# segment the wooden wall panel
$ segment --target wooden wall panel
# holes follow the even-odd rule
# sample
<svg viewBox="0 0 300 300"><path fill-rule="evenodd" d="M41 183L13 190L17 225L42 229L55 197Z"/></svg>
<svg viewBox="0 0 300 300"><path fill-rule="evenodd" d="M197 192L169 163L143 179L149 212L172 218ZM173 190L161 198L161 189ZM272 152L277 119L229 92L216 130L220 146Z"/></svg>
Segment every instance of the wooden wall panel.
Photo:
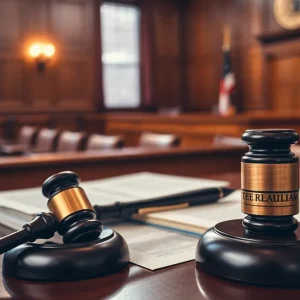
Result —
<svg viewBox="0 0 300 300"><path fill-rule="evenodd" d="M288 56L297 60L299 45L295 36L281 41L261 42L262 38L287 33L276 21L273 14L273 0L154 0L132 1L147 7L147 34L149 34L150 64L149 84L147 92L150 100L147 106L166 107L182 106L186 111L203 111L210 112L218 102L219 86L223 64L222 41L222 29L225 24L231 26L232 38L232 64L237 83L237 92L233 100L240 111L271 109L278 106L278 95L287 95L286 87L279 88L282 84L277 71L279 67L287 70L288 81L294 86L293 77L295 72L288 67ZM99 0L0 0L0 98L0 110L2 114L16 112L89 112L96 111L102 98L101 91L99 22ZM54 42L57 50L55 57L48 65L44 73L38 72L34 62L28 59L26 52L30 43L37 40ZM292 92L288 96L298 100L297 92ZM296 108L294 103L290 108ZM270 54L269 47L273 49Z"/></svg>
<svg viewBox="0 0 300 300"><path fill-rule="evenodd" d="M189 110L211 111L214 106L218 104L219 87L222 71L223 63L222 40L222 34L224 26L227 25L231 28L232 48L231 52L232 62L232 67L236 75L237 87L237 92L234 98L235 105L241 110L246 109L257 109L264 108L263 95L263 88L261 82L263 75L263 54L257 36L262 30L261 2L257 1L222 0L214 1L205 0L201 1L191 0L187 6L187 13L188 17L186 23L187 58L188 80L188 88Z"/></svg>
<svg viewBox="0 0 300 300"><path fill-rule="evenodd" d="M220 69L215 65L219 66L221 63L221 57L219 53L214 57L206 57L203 59L189 59L188 77L189 79L188 84L188 88L189 110L199 109L209 111L212 109L212 106L217 104L219 89Z"/></svg>
<svg viewBox="0 0 300 300"><path fill-rule="evenodd" d="M91 28L95 25L92 18L93 16L91 6L92 1L86 0L52 0L52 15L51 17L52 21L53 33L60 43L60 46L63 48L83 48L90 48L93 44L89 44L93 42L93 38Z"/></svg>
<svg viewBox="0 0 300 300"><path fill-rule="evenodd" d="M277 58L271 59L269 63L269 67L271 72L271 83L270 83L273 87L272 91L273 105L273 110L284 111L289 111L291 112L300 110L300 78L298 75L300 67L300 56L295 56L293 57L281 58Z"/></svg>
<svg viewBox="0 0 300 300"><path fill-rule="evenodd" d="M35 64L32 63L26 66L26 72L24 80L25 89L26 95L26 99L28 107L28 110L37 111L37 112L42 111L47 111L47 110L51 111L51 107L54 108L52 105L53 103L53 99L55 96L55 87L54 82L56 77L55 70L52 66L47 68L46 72L38 72Z"/></svg>
<svg viewBox="0 0 300 300"><path fill-rule="evenodd" d="M180 26L183 26L180 22L180 8L176 1L168 0L164 1L157 0L151 1L152 9L153 35L153 64L152 73L153 83L153 97L156 107L172 107L181 105L181 92L182 86L180 74L180 66L181 52L180 47L182 46L180 38Z"/></svg>
<svg viewBox="0 0 300 300"><path fill-rule="evenodd" d="M155 7L154 14L154 20L155 42L156 46L155 48L155 52L158 57L165 57L169 58L171 57L176 59L179 55L179 12L178 8L175 4L170 1L160 2L162 3L157 2L158 5Z"/></svg>
<svg viewBox="0 0 300 300"><path fill-rule="evenodd" d="M22 104L23 92L24 92L23 85L24 87L23 66L23 61L16 59L0 59L0 104L4 104L8 106L14 107L18 105ZM17 83L19 84L19 88L15 89L15 85Z"/></svg>
<svg viewBox="0 0 300 300"><path fill-rule="evenodd" d="M186 58L187 78L188 110L210 111L218 102L219 85L221 77L223 63L222 50L222 28L228 24L231 30L232 46L231 53L232 67L236 77L237 91L233 98L234 103L240 111L282 109L280 105L285 102L284 98L290 98L286 103L288 110L298 109L299 96L297 86L300 83L293 78L296 77L294 69L289 66L290 58L294 65L298 66L300 43L299 39L300 30L286 30L279 25L274 16L274 0L218 0L214 1L204 0L189 0L186 6L186 17L184 29L186 37ZM284 84L278 72L280 67L284 70L286 79Z"/></svg>
<svg viewBox="0 0 300 300"><path fill-rule="evenodd" d="M154 79L154 83L156 88L156 96L160 101L158 102L158 106L163 107L172 107L180 105L180 87L181 89L180 82L180 71L178 63L174 59L170 59L158 58L156 64L156 75Z"/></svg>
<svg viewBox="0 0 300 300"><path fill-rule="evenodd" d="M0 105L1 113L22 112L79 111L94 111L96 106L95 89L96 76L95 51L96 38L95 34L97 1L92 0L0 0L0 25L1 29L0 36ZM44 71L39 71L34 60L28 56L28 48L32 42L52 42L56 48L55 58L48 62Z"/></svg>
<svg viewBox="0 0 300 300"><path fill-rule="evenodd" d="M23 19L22 10L25 4L18 0L5 1L1 0L0 3L0 80L0 111L11 111L20 110L20 108L23 104L24 96L24 64L20 54L21 50L21 43L23 35L22 23Z"/></svg>
<svg viewBox="0 0 300 300"><path fill-rule="evenodd" d="M262 33L266 35L270 34L274 34L282 32L287 32L287 30L281 27L276 20L273 12L274 10L274 0L264 0L263 3L263 17L264 15L263 22L263 31Z"/></svg>
<svg viewBox="0 0 300 300"><path fill-rule="evenodd" d="M59 70L59 78L58 78L60 87L58 95L58 106L61 108L67 108L77 110L83 110L88 109L89 105L87 100L90 96L90 80L93 79L89 76L90 72L90 66L88 62L84 61L71 61L73 60L61 63Z"/></svg>
<svg viewBox="0 0 300 300"><path fill-rule="evenodd" d="M0 3L0 42L1 40L0 47L3 48L10 48L13 46L17 46L19 42L22 32L22 15L21 10L22 6L21 4L21 0L1 0Z"/></svg>
<svg viewBox="0 0 300 300"><path fill-rule="evenodd" d="M100 51L99 7L101 0L0 0L0 27L5 29L0 31L0 113L5 114L71 112L92 112L98 109L101 96L101 78L99 62L101 58ZM168 0L164 1L156 0L150 2L147 0L147 8L149 16L147 24L150 38L151 72L148 76L152 78L151 89L154 107L172 107L181 105L184 99L182 73L182 33L181 6L179 1ZM34 60L28 57L28 48L32 42L52 42L56 48L55 57L48 63L44 72L38 71Z"/></svg>
<svg viewBox="0 0 300 300"><path fill-rule="evenodd" d="M22 13L23 17L22 21L22 25L24 29L24 33L26 37L25 43L30 41L36 38L46 39L47 38L51 38L49 29L50 27L50 0L27 0L22 2L27 3L22 9Z"/></svg>

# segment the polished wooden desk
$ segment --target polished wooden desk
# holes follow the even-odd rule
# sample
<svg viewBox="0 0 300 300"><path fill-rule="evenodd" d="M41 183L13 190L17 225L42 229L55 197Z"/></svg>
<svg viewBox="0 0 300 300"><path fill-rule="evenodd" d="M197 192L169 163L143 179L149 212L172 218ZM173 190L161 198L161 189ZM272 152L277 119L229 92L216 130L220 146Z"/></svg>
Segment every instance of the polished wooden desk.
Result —
<svg viewBox="0 0 300 300"><path fill-rule="evenodd" d="M246 299L265 300L298 299L300 296L300 289L285 289L258 287L225 280L202 272L197 269L194 261L152 272L131 264L127 268L116 274L110 276L77 282L57 283L44 283L23 281L4 277L0 274L0 299L11 299L9 293L15 296L16 299L53 299L57 300L64 299L70 299L74 300L81 299L89 300L96 299L135 300L175 300L179 299L194 300L242 300ZM232 172L215 175L212 174L208 177L217 179L230 180L233 188L238 188L240 184L240 172ZM2 230L4 234L4 228Z"/></svg>
<svg viewBox="0 0 300 300"><path fill-rule="evenodd" d="M211 174L226 172L227 170L240 171L240 157L247 151L247 147L239 146L202 146L202 147L190 149L172 149L128 148L97 152L58 153L48 154L34 154L29 156L0 158L0 190L17 189L37 186L41 186L44 179L55 173L66 170L71 170L80 174L81 180L89 180L143 171L147 171L187 176L204 176Z"/></svg>

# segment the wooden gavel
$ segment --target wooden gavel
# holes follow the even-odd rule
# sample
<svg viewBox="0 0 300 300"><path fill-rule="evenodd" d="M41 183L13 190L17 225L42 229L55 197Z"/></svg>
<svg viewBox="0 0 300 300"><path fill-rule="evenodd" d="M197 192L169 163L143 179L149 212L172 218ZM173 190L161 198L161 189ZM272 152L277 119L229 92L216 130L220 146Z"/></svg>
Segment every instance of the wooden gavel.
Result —
<svg viewBox="0 0 300 300"><path fill-rule="evenodd" d="M77 174L69 171L65 171L54 175L48 178L43 184L42 191L44 196L49 199L47 205L51 213L39 213L34 220L29 223L24 225L22 229L16 232L6 236L0 239L0 252L1 254L26 242L33 242L37 239L48 239L52 237L56 231L63 236L63 243L80 243L94 241L99 237L102 231L102 223L96 219L96 213L88 199L83 189L79 185L80 180Z"/></svg>

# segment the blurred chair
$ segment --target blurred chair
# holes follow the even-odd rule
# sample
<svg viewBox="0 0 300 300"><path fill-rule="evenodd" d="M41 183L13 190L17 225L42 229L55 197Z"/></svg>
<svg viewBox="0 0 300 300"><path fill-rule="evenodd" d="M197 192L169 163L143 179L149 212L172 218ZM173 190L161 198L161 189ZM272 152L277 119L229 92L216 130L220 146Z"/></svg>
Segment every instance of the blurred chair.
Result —
<svg viewBox="0 0 300 300"><path fill-rule="evenodd" d="M177 116L181 113L181 109L180 106L175 106L173 107L159 107L158 110L158 114L161 115Z"/></svg>
<svg viewBox="0 0 300 300"><path fill-rule="evenodd" d="M109 136L97 134L92 134L88 139L87 143L86 150L100 150L111 149L122 148L124 145L124 140L122 136Z"/></svg>
<svg viewBox="0 0 300 300"><path fill-rule="evenodd" d="M242 138L227 136L215 136L213 143L215 145L228 145L243 146L247 147L246 146L241 139Z"/></svg>
<svg viewBox="0 0 300 300"><path fill-rule="evenodd" d="M291 148L291 152L293 152L296 156L300 156L300 146L298 145L292 145Z"/></svg>
<svg viewBox="0 0 300 300"><path fill-rule="evenodd" d="M167 147L176 147L180 146L181 141L179 137L177 135L173 134L159 134L147 132L145 132L141 134L139 141L139 146L146 147L169 148Z"/></svg>
<svg viewBox="0 0 300 300"><path fill-rule="evenodd" d="M32 151L33 152L37 153L46 152L53 152L55 148L56 144L58 140L59 134L60 133L59 131L55 129L44 128L40 130L38 134L36 144Z"/></svg>
<svg viewBox="0 0 300 300"><path fill-rule="evenodd" d="M28 149L35 144L38 131L38 128L36 127L25 125L23 126L22 126L18 134L17 140L16 144L22 145L28 148Z"/></svg>
<svg viewBox="0 0 300 300"><path fill-rule="evenodd" d="M57 147L56 151L59 152L73 152L83 150L84 143L86 138L86 133L84 132L79 132L63 131L60 135L58 139Z"/></svg>
<svg viewBox="0 0 300 300"><path fill-rule="evenodd" d="M4 143L0 145L0 154L3 155L20 155L25 153L30 150L33 145L35 144L38 131L38 128L31 126L25 125L24 124L19 131L17 139L15 142Z"/></svg>
<svg viewBox="0 0 300 300"><path fill-rule="evenodd" d="M0 145L5 144L12 144L14 140L14 136L16 124L16 118L13 116L9 116L3 123L2 131L2 135L0 139Z"/></svg>

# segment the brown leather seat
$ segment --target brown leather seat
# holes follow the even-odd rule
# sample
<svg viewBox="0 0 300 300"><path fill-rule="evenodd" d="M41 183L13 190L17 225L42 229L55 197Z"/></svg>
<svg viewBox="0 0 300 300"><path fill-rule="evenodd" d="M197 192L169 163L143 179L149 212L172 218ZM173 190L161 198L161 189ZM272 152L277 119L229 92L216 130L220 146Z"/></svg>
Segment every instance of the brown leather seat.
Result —
<svg viewBox="0 0 300 300"><path fill-rule="evenodd" d="M124 145L124 140L122 136L109 136L97 134L92 134L88 139L86 150L100 150L111 149L122 148Z"/></svg>
<svg viewBox="0 0 300 300"><path fill-rule="evenodd" d="M291 146L291 150L296 156L300 156L300 146L298 145L293 145Z"/></svg>
<svg viewBox="0 0 300 300"><path fill-rule="evenodd" d="M59 131L55 129L43 128L38 133L35 149L34 147L33 152L53 152L55 148L56 143L59 136Z"/></svg>
<svg viewBox="0 0 300 300"><path fill-rule="evenodd" d="M140 137L139 141L139 145L143 147L154 147L161 148L176 147L180 146L181 141L179 137L177 135L173 134L159 134L147 132L144 132Z"/></svg>
<svg viewBox="0 0 300 300"><path fill-rule="evenodd" d="M0 138L0 145L7 144L13 144L14 142L14 132L16 125L16 119L14 116L10 116L3 122L2 131L2 135Z"/></svg>
<svg viewBox="0 0 300 300"><path fill-rule="evenodd" d="M19 132L16 144L22 145L25 147L30 148L35 142L38 131L38 128L32 126L24 125L26 126L22 126Z"/></svg>
<svg viewBox="0 0 300 300"><path fill-rule="evenodd" d="M241 139L242 138L227 136L215 136L213 143L215 145L224 145L241 146L246 146Z"/></svg>
<svg viewBox="0 0 300 300"><path fill-rule="evenodd" d="M161 115L169 115L176 116L180 114L181 112L181 110L179 106L176 106L172 107L159 107L157 113Z"/></svg>
<svg viewBox="0 0 300 300"><path fill-rule="evenodd" d="M0 144L0 154L3 155L20 155L30 150L34 144L35 144L38 131L38 128L30 126L24 125L26 126L22 126L20 130L16 141L15 142L11 141L4 143Z"/></svg>
<svg viewBox="0 0 300 300"><path fill-rule="evenodd" d="M59 137L58 139L57 148L56 152L73 152L82 150L86 136L85 132L77 132L63 131Z"/></svg>

